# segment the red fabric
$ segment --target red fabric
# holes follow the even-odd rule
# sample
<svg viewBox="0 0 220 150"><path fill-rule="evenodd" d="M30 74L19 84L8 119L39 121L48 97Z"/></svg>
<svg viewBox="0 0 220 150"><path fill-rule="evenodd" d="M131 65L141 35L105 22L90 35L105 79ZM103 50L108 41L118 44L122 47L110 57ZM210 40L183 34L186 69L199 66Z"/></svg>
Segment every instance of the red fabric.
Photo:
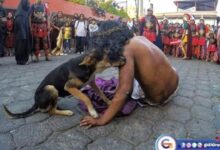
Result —
<svg viewBox="0 0 220 150"><path fill-rule="evenodd" d="M152 42L155 42L156 40L156 33L146 30L145 29L143 35L149 40Z"/></svg>
<svg viewBox="0 0 220 150"><path fill-rule="evenodd" d="M199 48L196 48L194 53L199 60L201 53Z"/></svg>
<svg viewBox="0 0 220 150"><path fill-rule="evenodd" d="M179 46L181 42L180 39L176 38L175 38L171 40L170 44L175 46Z"/></svg>
<svg viewBox="0 0 220 150"><path fill-rule="evenodd" d="M31 34L35 37L43 38L48 36L48 34L47 23L38 24L32 23L32 33L34 34Z"/></svg>
<svg viewBox="0 0 220 150"><path fill-rule="evenodd" d="M192 46L198 46L198 41L199 41L197 36L193 36L195 37L192 37Z"/></svg>
<svg viewBox="0 0 220 150"><path fill-rule="evenodd" d="M206 38L204 37L199 37L198 40L198 45L200 46L204 46L206 43Z"/></svg>
<svg viewBox="0 0 220 150"><path fill-rule="evenodd" d="M6 23L6 27L8 32L12 32L14 26L14 22L13 19L7 19Z"/></svg>
<svg viewBox="0 0 220 150"><path fill-rule="evenodd" d="M163 35L162 38L162 43L166 45L169 45L171 41L171 40L167 35Z"/></svg>
<svg viewBox="0 0 220 150"><path fill-rule="evenodd" d="M214 44L209 44L207 50L210 52L215 52L217 49L216 45Z"/></svg>
<svg viewBox="0 0 220 150"><path fill-rule="evenodd" d="M14 42L15 38L13 31L14 23L13 19L7 19L6 25L7 33L6 37L5 41L6 39L5 43L5 47L8 48L13 48L14 46L15 40Z"/></svg>
<svg viewBox="0 0 220 150"><path fill-rule="evenodd" d="M7 35L5 41L6 39L5 43L5 47L8 48L13 48L14 47L15 39L14 33L11 33Z"/></svg>

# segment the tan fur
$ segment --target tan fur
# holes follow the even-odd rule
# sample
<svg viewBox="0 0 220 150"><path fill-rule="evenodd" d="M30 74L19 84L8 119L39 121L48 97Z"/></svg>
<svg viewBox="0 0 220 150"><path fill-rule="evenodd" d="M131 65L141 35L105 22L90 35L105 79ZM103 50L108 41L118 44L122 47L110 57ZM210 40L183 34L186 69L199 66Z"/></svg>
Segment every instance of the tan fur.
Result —
<svg viewBox="0 0 220 150"><path fill-rule="evenodd" d="M69 92L71 95L76 97L82 101L83 101L86 106L88 109L88 111L92 117L97 118L98 116L98 114L94 108L92 104L90 99L84 94L79 90L77 88L73 87L71 87L65 86L65 90Z"/></svg>

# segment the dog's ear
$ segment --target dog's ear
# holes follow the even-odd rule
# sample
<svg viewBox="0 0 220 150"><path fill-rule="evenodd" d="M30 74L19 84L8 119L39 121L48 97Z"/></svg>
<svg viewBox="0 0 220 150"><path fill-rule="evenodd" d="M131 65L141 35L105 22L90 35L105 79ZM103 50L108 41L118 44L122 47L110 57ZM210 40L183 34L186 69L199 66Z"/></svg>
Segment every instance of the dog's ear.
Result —
<svg viewBox="0 0 220 150"><path fill-rule="evenodd" d="M85 57L81 63L78 65L80 66L84 65L89 66L95 63L95 59L94 59L93 55L90 54L90 55L85 56Z"/></svg>

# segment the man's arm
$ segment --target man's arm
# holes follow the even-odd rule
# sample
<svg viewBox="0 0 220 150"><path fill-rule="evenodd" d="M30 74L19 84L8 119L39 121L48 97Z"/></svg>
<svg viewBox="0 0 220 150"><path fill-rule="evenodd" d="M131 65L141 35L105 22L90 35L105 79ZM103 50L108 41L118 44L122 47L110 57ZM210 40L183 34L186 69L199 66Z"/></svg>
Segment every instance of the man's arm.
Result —
<svg viewBox="0 0 220 150"><path fill-rule="evenodd" d="M81 126L104 125L111 121L114 117L120 110L124 104L128 96L128 94L132 91L134 76L134 61L132 56L125 52L124 54L126 58L126 64L122 67L120 68L119 73L119 85L115 95L111 103L108 108L102 116L99 117L101 118L95 119L94 119L90 117L85 117L81 122L80 124Z"/></svg>

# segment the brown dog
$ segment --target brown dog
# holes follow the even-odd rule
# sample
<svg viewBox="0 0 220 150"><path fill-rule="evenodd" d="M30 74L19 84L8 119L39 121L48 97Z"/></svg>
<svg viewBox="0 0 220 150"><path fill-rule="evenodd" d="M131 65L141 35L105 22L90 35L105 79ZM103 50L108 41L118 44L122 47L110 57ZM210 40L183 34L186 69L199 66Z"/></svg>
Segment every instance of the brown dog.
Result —
<svg viewBox="0 0 220 150"><path fill-rule="evenodd" d="M22 113L13 113L8 110L6 106L3 106L5 111L10 117L15 118L21 118L26 117L38 110L45 112L49 112L51 114L61 115L65 115L69 116L73 114L73 112L69 110L57 110L57 103L58 97L64 97L70 95L74 96L78 98L84 102L88 109L89 114L94 118L99 117L93 106L90 99L84 94L79 90L81 88L88 84L92 87L99 96L109 105L110 102L99 88L95 85L95 74L104 70L110 67L119 67L125 64L125 58L122 56L118 56L111 60L110 53L106 52L99 52L95 50L87 54L82 55L76 58L71 59L65 63L59 66L53 70L46 76L37 89L35 93L35 102L33 106L28 110Z"/></svg>

